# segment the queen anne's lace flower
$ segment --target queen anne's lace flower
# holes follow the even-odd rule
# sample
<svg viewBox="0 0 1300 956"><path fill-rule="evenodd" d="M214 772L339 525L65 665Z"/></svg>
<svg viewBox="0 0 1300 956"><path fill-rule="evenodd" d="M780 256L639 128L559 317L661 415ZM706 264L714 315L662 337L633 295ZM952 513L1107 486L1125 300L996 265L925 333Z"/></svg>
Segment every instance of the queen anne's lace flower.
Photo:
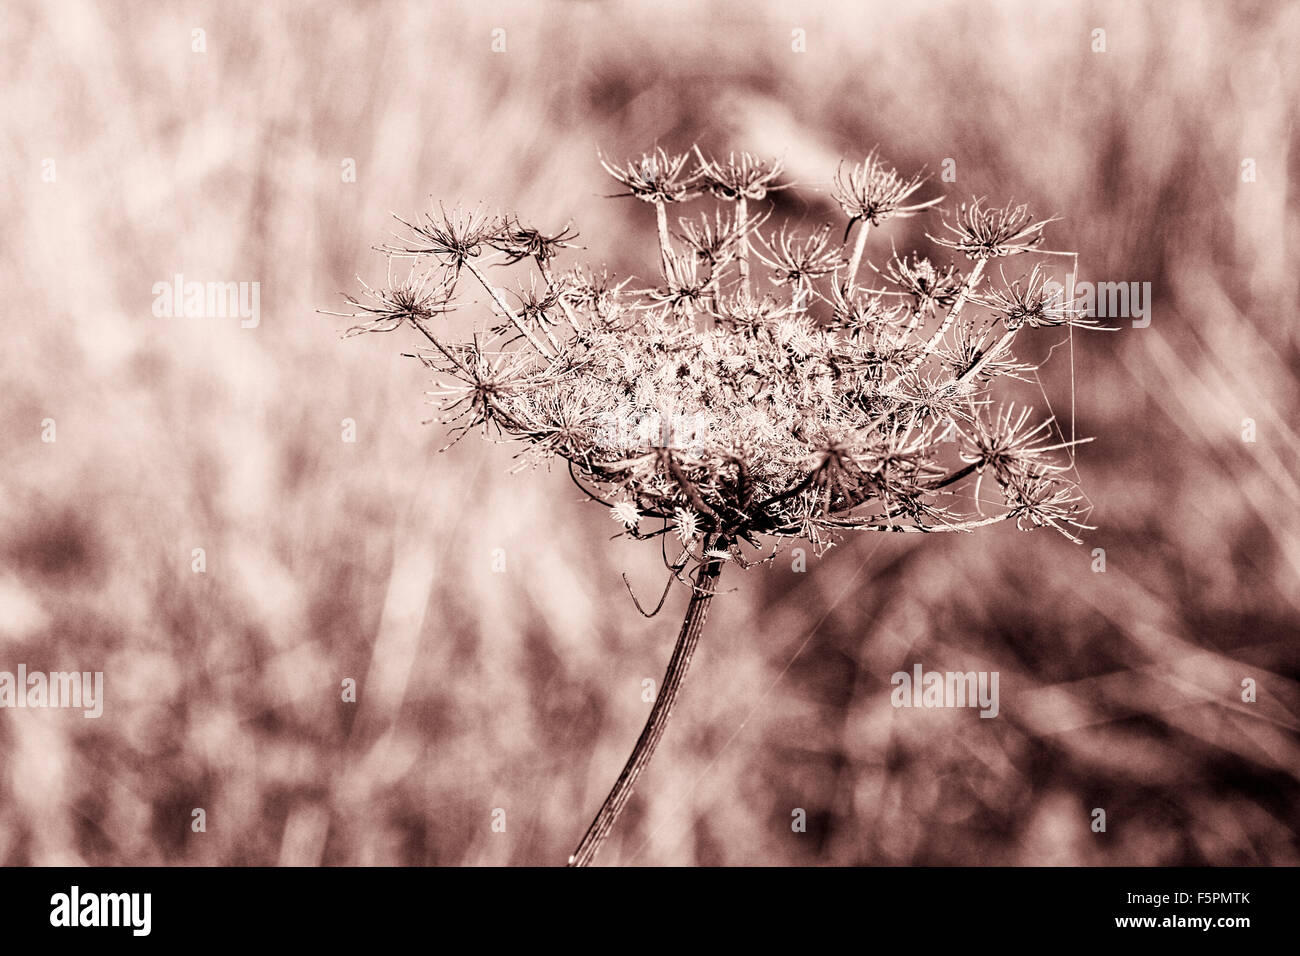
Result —
<svg viewBox="0 0 1300 956"><path fill-rule="evenodd" d="M1089 324L1051 288L1041 265L997 285L986 272L990 259L1040 253L1044 227L1022 204L990 209L980 200L958 207L934 242L966 258L968 266L894 254L869 288L858 280L870 229L890 219L920 215L942 198L916 198L926 181L900 175L874 155L837 172L833 195L848 219L844 242L858 229L850 251L829 223L807 230L757 205L782 188L780 165L743 153L719 160L658 149L622 166L601 162L628 195L655 208L659 277L648 283L556 264L577 237L569 226L547 233L516 218L445 209L402 223L409 234L382 249L390 256L389 285L350 299L355 332L413 327L428 342L415 354L438 378L430 397L457 438L474 428L518 444L531 461L561 461L584 494L608 507L622 534L678 542L682 554L670 562L676 578L693 562L692 598L672 662L637 749L571 862L586 864L604 839L662 731L724 562L748 566L742 543L757 549L804 537L820 550L847 531L967 532L1007 519L1023 529L1048 526L1077 541L1088 511L1071 478L1073 447L1051 418L1033 423L1029 409L998 406L992 390L998 380L1033 371L1011 353L1015 338L1042 326ZM494 313L469 339L456 340L443 328L443 314L475 298ZM670 233L666 206L701 199L719 204ZM490 265L530 271L500 284L488 275ZM398 259L412 263L404 279L393 278ZM982 497L986 476L1002 496Z"/></svg>
<svg viewBox="0 0 1300 956"><path fill-rule="evenodd" d="M769 213L742 209L781 187L779 166L742 153L720 162L657 150L623 167L604 166L632 195L662 207L707 193L729 206L683 222L684 249L660 231L661 284L637 291L577 269L557 274L551 264L577 236L568 226L550 235L511 216L444 210L405 223L411 236L385 248L416 263L408 276L353 302L365 322L351 331L386 331L410 323L430 341L419 357L444 377L432 396L458 430L483 425L522 443L537 456L563 459L589 494L608 503L627 534L644 537L647 520L689 542L758 544L763 536L807 536L820 548L844 530L961 531L988 523L984 503L961 510L960 479L990 471L1008 496L1003 515L1027 527L1083 528L1083 505L1055 455L1071 442L1034 442L1011 455L991 453L1009 424L986 395L996 378L1029 370L1011 356L1011 339L1021 328L1080 323L1079 311L1050 293L1045 269L1036 264L1026 276L982 289L985 259L1029 252L1041 241L1043 225L1021 205L989 210L980 200L959 207L940 242L964 253L976 264L967 275L922 256L893 255L878 276L890 288L862 289L826 224L802 235L788 222L760 240L752 227ZM902 177L873 155L838 174L836 196L848 215L868 223L921 212L939 200L911 201L924 181ZM495 312L485 335L455 344L434 328L437 317L453 307L464 271L485 285ZM496 255L508 264L532 262L533 273L513 291L489 283L484 269ZM752 254L772 269L767 283L739 268ZM958 432L968 437L967 458L950 439ZM990 336L990 318L1005 330ZM1029 427L1020 413L1014 431Z"/></svg>

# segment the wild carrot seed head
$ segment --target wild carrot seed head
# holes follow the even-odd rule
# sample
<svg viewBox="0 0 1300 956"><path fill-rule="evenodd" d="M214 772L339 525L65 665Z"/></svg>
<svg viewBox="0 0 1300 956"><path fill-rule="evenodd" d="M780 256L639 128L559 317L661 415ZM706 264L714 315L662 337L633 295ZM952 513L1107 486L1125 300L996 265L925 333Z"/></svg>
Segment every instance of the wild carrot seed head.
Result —
<svg viewBox="0 0 1300 956"><path fill-rule="evenodd" d="M348 300L364 322L355 331L387 331L409 323L429 341L417 354L441 379L431 397L458 437L477 427L518 445L525 462L562 461L586 495L607 505L618 527L633 537L673 536L698 559L738 542L805 537L820 549L847 530L964 531L1004 519L1026 528L1050 526L1076 540L1088 512L1062 457L1076 442L1055 439L1052 419L1034 424L1028 411L996 403L995 382L1031 369L1012 355L1013 338L1028 329L1077 322L1077 309L1048 295L1044 269L998 285L978 267L966 274L918 254L892 257L877 274L887 289L858 288L829 224L805 234L784 223L760 240L755 227L771 210L748 208L779 186L780 165L740 153L719 161L656 150L622 167L601 163L632 197L660 205L660 276L648 286L578 266L556 271L551 264L577 235L567 226L552 234L507 218L444 210L407 223L410 240L385 249L392 260L413 259L413 277ZM1023 205L989 210L980 200L960 206L938 243L977 259L1032 253L1048 220L1034 220ZM837 175L833 194L848 217L874 223L923 211L938 200L908 203L924 180L902 177L874 155ZM470 341L452 342L424 320L452 307L469 280L494 315ZM676 244L663 226L662 205L695 197L704 190L720 204L700 219L683 220ZM493 266L530 270L513 293L497 283ZM1002 491L1001 503L978 498L986 473Z"/></svg>
<svg viewBox="0 0 1300 956"><path fill-rule="evenodd" d="M846 171L843 162L837 170L834 185L834 197L849 218L849 222L863 221L877 226L890 218L913 216L942 200L934 199L908 205L907 201L926 181L920 176L904 177L883 162L874 150L861 163L855 164Z"/></svg>

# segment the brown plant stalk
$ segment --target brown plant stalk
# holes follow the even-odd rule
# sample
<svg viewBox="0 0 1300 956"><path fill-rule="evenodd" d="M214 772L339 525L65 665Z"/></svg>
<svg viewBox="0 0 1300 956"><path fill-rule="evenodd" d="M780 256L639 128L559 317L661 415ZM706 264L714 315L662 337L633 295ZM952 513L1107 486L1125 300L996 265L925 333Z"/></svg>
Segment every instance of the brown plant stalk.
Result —
<svg viewBox="0 0 1300 956"><path fill-rule="evenodd" d="M681 629L659 691L643 729L623 769L568 862L570 867L585 867L591 863L604 843L632 793L638 778L653 757L681 691L686 674L705 626L707 616L722 572L723 562L721 558L713 558L698 569Z"/></svg>

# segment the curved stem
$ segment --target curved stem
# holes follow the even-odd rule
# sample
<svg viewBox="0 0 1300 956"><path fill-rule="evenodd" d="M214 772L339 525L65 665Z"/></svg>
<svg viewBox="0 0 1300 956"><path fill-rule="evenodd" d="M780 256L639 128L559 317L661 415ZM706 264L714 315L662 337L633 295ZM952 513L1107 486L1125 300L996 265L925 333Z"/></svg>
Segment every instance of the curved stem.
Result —
<svg viewBox="0 0 1300 956"><path fill-rule="evenodd" d="M590 864L607 838L618 817L633 791L637 779L652 757L665 729L673 707L680 693L684 678L701 635L722 569L722 558L711 558L698 572L679 636L651 712L628 760L610 792L568 862L569 867L583 867Z"/></svg>

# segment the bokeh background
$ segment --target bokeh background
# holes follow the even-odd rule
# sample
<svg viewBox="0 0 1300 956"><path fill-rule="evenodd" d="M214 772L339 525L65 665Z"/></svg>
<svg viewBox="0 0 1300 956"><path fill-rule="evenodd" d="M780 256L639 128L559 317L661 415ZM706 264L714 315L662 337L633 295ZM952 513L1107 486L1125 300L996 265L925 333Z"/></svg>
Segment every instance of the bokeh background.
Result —
<svg viewBox="0 0 1300 956"><path fill-rule="evenodd" d="M1048 230L1053 247L1080 250L1082 279L1152 283L1151 327L1078 335L1043 369L1044 394L1090 443L1077 461L1099 527L1080 548L1049 532L850 538L798 574L787 558L728 580L667 735L600 864L1293 864L1300 861L1300 558L1296 119L1300 112L1300 11L1294 3L1062 3L484 2L401 3L6 3L3 21L3 318L0 494L0 669L104 670L107 708L99 721L68 711L0 710L0 864L558 864L564 861L620 768L648 710L641 681L662 676L686 596L649 621L632 608L620 572L648 596L663 583L656 547L615 541L605 509L583 503L561 470L509 475L511 450L469 438L444 455L404 333L340 340L346 321L322 315L362 278L381 282L390 210L412 215L440 198L518 212L547 227L575 219L589 259L623 275L653 271L652 217L602 178L595 150L621 158L659 144L782 156L798 186L781 197L787 216L830 218L826 187L839 156L860 159L873 145L903 170L957 165L949 196L1019 200L1063 219ZM918 663L930 670L999 670L1002 714L891 709L889 675ZM261 323L154 317L152 285L173 277L261 283ZM916 237L903 226L881 232L872 250ZM1026 353L1041 359L1062 337L1045 330ZM360 686L356 704L339 699L347 677ZM1093 808L1107 811L1107 832L1091 832ZM1257 681L1258 701L1241 701L1242 679Z"/></svg>

